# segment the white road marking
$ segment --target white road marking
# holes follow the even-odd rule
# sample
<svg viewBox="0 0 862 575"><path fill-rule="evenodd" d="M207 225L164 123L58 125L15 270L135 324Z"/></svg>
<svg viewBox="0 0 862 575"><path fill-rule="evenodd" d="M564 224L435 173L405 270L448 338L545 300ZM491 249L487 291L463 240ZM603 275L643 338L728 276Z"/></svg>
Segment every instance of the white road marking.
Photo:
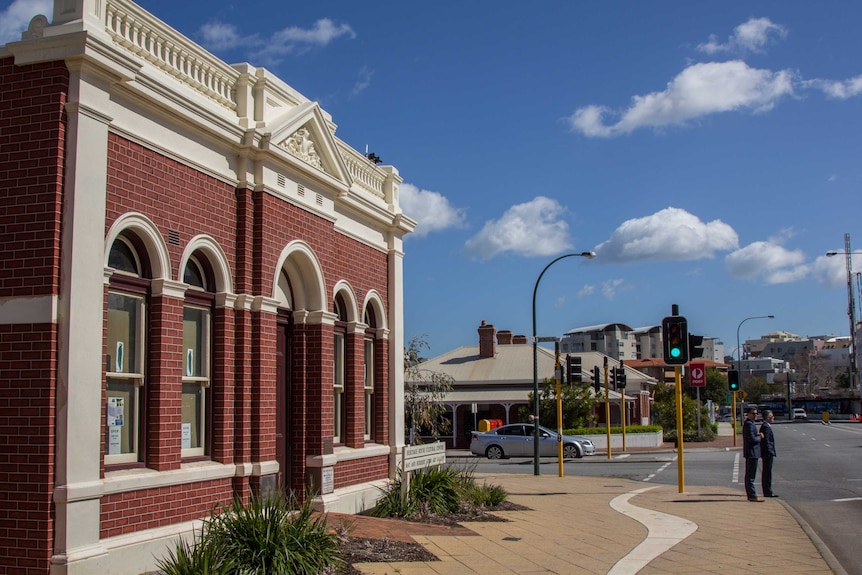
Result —
<svg viewBox="0 0 862 575"><path fill-rule="evenodd" d="M647 482L654 478L657 474L662 472L676 460L676 456L674 458L667 462L654 473L651 474L642 480L643 482Z"/></svg>
<svg viewBox="0 0 862 575"><path fill-rule="evenodd" d="M734 459L733 469L732 474L732 483L739 483L740 461L740 454L736 452Z"/></svg>
<svg viewBox="0 0 862 575"><path fill-rule="evenodd" d="M638 494L656 487L648 487L621 495L613 499L609 504L613 509L643 524L648 530L647 537L637 546L619 561L608 571L608 575L634 575L654 559L688 537L697 530L698 526L689 520L668 514L648 509L637 507L629 503L629 499Z"/></svg>
<svg viewBox="0 0 862 575"><path fill-rule="evenodd" d="M834 499L830 501L837 502L844 502L857 501L862 500L862 497L854 497L850 498L846 498Z"/></svg>
<svg viewBox="0 0 862 575"><path fill-rule="evenodd" d="M829 444L824 444L826 443L822 444L826 447L831 447L831 445Z"/></svg>
<svg viewBox="0 0 862 575"><path fill-rule="evenodd" d="M627 453L625 454L620 454L616 456L615 455L615 459L622 459L627 458L631 456L632 455Z"/></svg>

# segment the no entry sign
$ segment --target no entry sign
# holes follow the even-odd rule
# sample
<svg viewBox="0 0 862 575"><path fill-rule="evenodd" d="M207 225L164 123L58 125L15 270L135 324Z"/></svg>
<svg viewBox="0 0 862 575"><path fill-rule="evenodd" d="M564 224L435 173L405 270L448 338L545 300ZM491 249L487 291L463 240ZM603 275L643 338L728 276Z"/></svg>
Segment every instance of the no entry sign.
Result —
<svg viewBox="0 0 862 575"><path fill-rule="evenodd" d="M690 363L690 387L706 387L706 367L704 363Z"/></svg>

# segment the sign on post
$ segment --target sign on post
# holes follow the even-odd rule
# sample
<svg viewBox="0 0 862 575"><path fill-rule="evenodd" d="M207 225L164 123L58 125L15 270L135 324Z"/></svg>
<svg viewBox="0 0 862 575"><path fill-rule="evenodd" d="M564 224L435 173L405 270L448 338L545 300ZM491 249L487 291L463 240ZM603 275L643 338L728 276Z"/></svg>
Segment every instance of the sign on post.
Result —
<svg viewBox="0 0 862 575"><path fill-rule="evenodd" d="M690 363L690 387L706 387L706 368L705 363Z"/></svg>
<svg viewBox="0 0 862 575"><path fill-rule="evenodd" d="M412 471L446 463L446 447L444 442L435 442L435 443L405 446L403 460L403 472Z"/></svg>

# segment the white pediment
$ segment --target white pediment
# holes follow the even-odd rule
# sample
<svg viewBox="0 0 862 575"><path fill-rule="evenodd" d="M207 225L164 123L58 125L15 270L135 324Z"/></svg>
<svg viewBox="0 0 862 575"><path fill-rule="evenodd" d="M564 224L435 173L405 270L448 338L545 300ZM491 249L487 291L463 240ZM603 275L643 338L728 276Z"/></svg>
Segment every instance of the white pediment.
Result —
<svg viewBox="0 0 862 575"><path fill-rule="evenodd" d="M333 135L317 102L307 102L294 108L273 122L273 128L266 139L269 145L285 152L313 169L323 173L348 187L351 181L348 171L340 154Z"/></svg>

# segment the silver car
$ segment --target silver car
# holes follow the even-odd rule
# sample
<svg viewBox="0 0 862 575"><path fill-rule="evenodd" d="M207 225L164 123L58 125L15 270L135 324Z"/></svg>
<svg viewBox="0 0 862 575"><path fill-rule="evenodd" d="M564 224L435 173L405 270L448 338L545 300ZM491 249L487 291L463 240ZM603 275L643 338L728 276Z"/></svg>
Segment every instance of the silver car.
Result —
<svg viewBox="0 0 862 575"><path fill-rule="evenodd" d="M510 457L526 457L534 455L534 425L527 423L518 423L503 426L483 433L479 432L472 432L470 449L473 454L486 457L490 459L498 459ZM595 446L589 439L579 436L562 435L563 459L572 459L595 454ZM558 434L552 430L539 426L539 456L550 457L558 455Z"/></svg>

